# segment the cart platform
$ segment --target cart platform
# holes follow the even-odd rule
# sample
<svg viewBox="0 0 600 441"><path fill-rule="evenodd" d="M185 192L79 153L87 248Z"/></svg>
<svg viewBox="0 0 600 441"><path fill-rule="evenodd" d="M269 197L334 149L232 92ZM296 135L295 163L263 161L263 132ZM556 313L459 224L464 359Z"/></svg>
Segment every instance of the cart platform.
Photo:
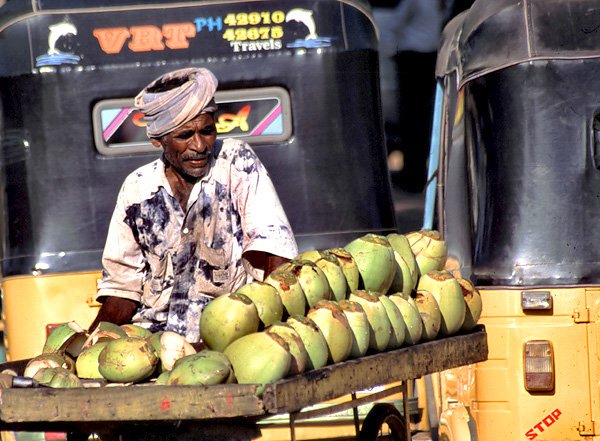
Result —
<svg viewBox="0 0 600 441"><path fill-rule="evenodd" d="M261 419L277 414L289 413L298 416L303 408L362 390L395 382L418 378L428 374L486 360L488 352L486 333L483 325L478 325L472 332L443 338L343 362L290 377L267 385L260 397L256 392L258 385L230 384L207 386L161 386L150 383L121 386L90 387L69 389L35 388L0 388L0 431L50 431L92 433L99 430L126 431L141 426L218 424L227 426L239 423L252 425ZM374 399L380 399L381 395L374 394ZM11 364L5 363L0 370Z"/></svg>

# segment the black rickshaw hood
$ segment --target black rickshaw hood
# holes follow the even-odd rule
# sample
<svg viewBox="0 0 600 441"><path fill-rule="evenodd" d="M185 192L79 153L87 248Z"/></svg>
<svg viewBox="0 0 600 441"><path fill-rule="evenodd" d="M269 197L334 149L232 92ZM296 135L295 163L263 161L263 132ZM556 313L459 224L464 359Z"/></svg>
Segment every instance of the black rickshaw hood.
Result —
<svg viewBox="0 0 600 441"><path fill-rule="evenodd" d="M535 60L554 59L575 59L600 57L598 49L600 42L600 5L594 0L477 0L471 8L457 16L447 24L442 35L436 67L436 77L444 77L456 71L459 87L470 80L510 66Z"/></svg>
<svg viewBox="0 0 600 441"><path fill-rule="evenodd" d="M443 196L439 228L444 232L449 254L460 262L462 274L481 286L541 286L600 285L600 253L597 221L600 211L600 79L600 4L595 0L477 0L471 8L455 18L445 28L440 47L436 74L444 85L444 132L442 137L440 163L445 165L438 194Z"/></svg>

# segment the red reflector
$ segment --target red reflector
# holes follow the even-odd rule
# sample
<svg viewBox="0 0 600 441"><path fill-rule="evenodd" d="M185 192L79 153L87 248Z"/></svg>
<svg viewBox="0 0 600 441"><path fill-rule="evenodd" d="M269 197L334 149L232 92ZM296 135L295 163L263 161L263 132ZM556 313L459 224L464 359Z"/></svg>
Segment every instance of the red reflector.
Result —
<svg viewBox="0 0 600 441"><path fill-rule="evenodd" d="M45 441L66 441L67 439L67 433L59 432L45 432Z"/></svg>

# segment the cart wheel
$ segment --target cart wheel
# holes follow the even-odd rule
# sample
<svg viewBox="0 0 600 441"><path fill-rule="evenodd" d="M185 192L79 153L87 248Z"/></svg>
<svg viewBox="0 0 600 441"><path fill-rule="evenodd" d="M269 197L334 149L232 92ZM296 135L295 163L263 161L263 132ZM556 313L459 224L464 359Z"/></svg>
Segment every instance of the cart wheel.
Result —
<svg viewBox="0 0 600 441"><path fill-rule="evenodd" d="M396 441L411 441L406 438L405 422L403 417L394 405L385 403L376 403L367 415L363 423L358 439L358 441L374 441L380 439L388 439ZM389 435L382 435L381 432L383 424L387 424L389 431Z"/></svg>

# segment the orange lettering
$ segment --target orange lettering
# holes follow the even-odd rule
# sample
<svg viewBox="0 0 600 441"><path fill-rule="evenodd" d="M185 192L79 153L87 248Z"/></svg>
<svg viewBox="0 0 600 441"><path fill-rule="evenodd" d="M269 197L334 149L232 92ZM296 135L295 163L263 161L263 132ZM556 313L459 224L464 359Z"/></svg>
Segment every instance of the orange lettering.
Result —
<svg viewBox="0 0 600 441"><path fill-rule="evenodd" d="M247 118L251 110L251 105L247 105L240 109L237 114L224 113L219 116L218 120L216 125L218 133L227 133L231 131L237 127L239 127L241 131L245 132L249 130L249 127L247 122Z"/></svg>
<svg viewBox="0 0 600 441"><path fill-rule="evenodd" d="M144 118L144 114L141 112L136 112L132 117L132 122L135 126L142 127L146 127L147 125L147 123L141 120Z"/></svg>
<svg viewBox="0 0 600 441"><path fill-rule="evenodd" d="M164 24L162 32L166 40L165 43L168 48L173 49L184 49L189 47L188 38L193 38L196 34L196 27L191 23L182 23L178 24Z"/></svg>
<svg viewBox="0 0 600 441"><path fill-rule="evenodd" d="M126 40L130 37L130 33L127 28L109 28L105 29L95 29L93 32L94 37L96 37L99 42L101 49L108 54L116 54L120 52Z"/></svg>
<svg viewBox="0 0 600 441"><path fill-rule="evenodd" d="M160 29L155 26L136 26L130 28L132 39L128 46L133 52L142 52L154 50L163 50L164 46L162 42L162 35Z"/></svg>

